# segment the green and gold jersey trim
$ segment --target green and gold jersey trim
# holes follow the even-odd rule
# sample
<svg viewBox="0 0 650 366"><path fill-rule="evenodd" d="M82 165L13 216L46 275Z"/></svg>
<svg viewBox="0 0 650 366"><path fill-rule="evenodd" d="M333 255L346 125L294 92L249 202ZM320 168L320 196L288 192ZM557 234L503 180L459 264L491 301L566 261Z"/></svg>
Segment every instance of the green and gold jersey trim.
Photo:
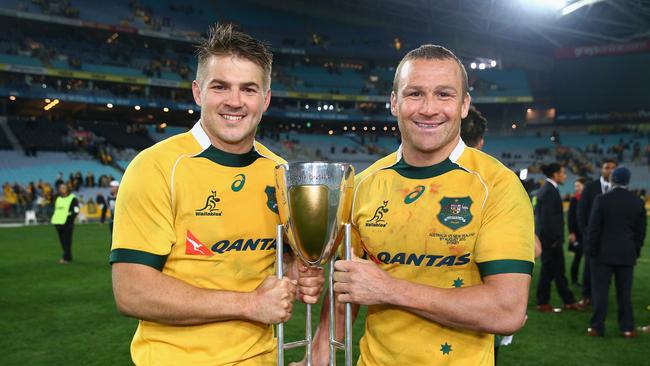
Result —
<svg viewBox="0 0 650 366"><path fill-rule="evenodd" d="M230 167L245 167L250 165L262 156L254 149L252 149L248 152L243 154L235 154L226 152L218 149L212 145L211 145L195 157L202 158L206 158L220 165Z"/></svg>
<svg viewBox="0 0 650 366"><path fill-rule="evenodd" d="M147 265L160 271L162 271L166 261L167 257L166 255L158 255L143 251L128 249L119 249L119 248L111 251L109 262L111 264L119 262L132 263Z"/></svg>
<svg viewBox="0 0 650 366"><path fill-rule="evenodd" d="M457 169L463 170L458 164L454 163L448 158L437 164L425 167L418 167L412 166L405 162L403 158L395 164L385 169L392 169L405 178L416 179L426 179L436 177Z"/></svg>
<svg viewBox="0 0 650 366"><path fill-rule="evenodd" d="M519 273L531 275L533 271L534 263L529 261L523 260L496 260L479 263L477 264L481 277L484 277L492 275L508 273Z"/></svg>

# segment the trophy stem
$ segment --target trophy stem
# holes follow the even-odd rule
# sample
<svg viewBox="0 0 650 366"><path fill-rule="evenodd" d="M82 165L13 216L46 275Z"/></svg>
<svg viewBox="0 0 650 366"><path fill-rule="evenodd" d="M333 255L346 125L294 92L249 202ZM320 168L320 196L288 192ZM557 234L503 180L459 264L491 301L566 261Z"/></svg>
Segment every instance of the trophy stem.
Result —
<svg viewBox="0 0 650 366"><path fill-rule="evenodd" d="M329 291L329 315L330 313L329 322L329 366L336 366L336 356L335 335L335 301L334 295L333 284L334 265L336 258L336 254L334 254L330 260L329 267L329 285L328 283Z"/></svg>
<svg viewBox="0 0 650 366"><path fill-rule="evenodd" d="M344 343L338 342L335 338L335 330L336 324L335 315L336 311L335 306L335 296L333 288L334 283L333 278L334 271L335 255L330 260L329 283L329 294L330 298L329 305L330 314L329 323L329 366L336 366L336 349L344 349L345 353L345 366L352 366L352 308L350 303L345 303L345 328ZM344 224L345 240L345 260L352 260L351 235L351 224Z"/></svg>
<svg viewBox="0 0 650 366"><path fill-rule="evenodd" d="M283 236L283 226L278 224L276 232L276 275L279 279L283 279ZM281 322L277 324L277 366L284 366L284 323Z"/></svg>
<svg viewBox="0 0 650 366"><path fill-rule="evenodd" d="M305 338L307 343L306 346L306 366L312 366L312 315L311 308L312 310L311 304L306 304L306 323Z"/></svg>
<svg viewBox="0 0 650 366"><path fill-rule="evenodd" d="M306 346L306 366L312 366L312 319L311 304L306 304L305 339L300 341L291 342L286 344L284 342L284 323L279 323L276 325L277 333L277 366L284 366L284 349L289 349L302 346ZM283 225L277 225L276 246L276 275L278 279L282 279L284 271L283 264Z"/></svg>
<svg viewBox="0 0 650 366"><path fill-rule="evenodd" d="M345 310L345 365L347 366L352 365L352 309L350 303L346 303ZM344 226L345 234L345 256L346 260L352 260L351 235L351 224L347 222Z"/></svg>

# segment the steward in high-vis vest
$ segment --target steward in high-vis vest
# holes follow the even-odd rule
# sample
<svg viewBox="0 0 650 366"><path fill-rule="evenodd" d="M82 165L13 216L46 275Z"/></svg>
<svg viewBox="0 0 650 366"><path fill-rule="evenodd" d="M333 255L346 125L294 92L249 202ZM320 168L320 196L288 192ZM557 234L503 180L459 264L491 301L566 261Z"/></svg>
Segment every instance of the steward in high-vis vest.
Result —
<svg viewBox="0 0 650 366"><path fill-rule="evenodd" d="M72 260L72 254L71 250L72 240L72 236L74 225L74 221L79 211L79 204L74 194L70 194L66 184L61 184L58 186L59 196L56 198L55 203L54 212L51 219L51 222L56 228L63 251L62 257L58 262L62 264L66 264Z"/></svg>

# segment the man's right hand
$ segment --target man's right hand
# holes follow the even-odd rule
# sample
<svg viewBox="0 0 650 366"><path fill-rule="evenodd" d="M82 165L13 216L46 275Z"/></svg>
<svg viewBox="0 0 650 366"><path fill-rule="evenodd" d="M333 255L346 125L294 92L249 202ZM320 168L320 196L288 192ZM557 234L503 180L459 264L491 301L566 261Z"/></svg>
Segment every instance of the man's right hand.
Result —
<svg viewBox="0 0 650 366"><path fill-rule="evenodd" d="M292 307L295 296L297 282L288 278L279 279L275 276L268 276L252 294L253 301L251 302L252 312L251 319L266 324L276 324L288 321L292 315Z"/></svg>

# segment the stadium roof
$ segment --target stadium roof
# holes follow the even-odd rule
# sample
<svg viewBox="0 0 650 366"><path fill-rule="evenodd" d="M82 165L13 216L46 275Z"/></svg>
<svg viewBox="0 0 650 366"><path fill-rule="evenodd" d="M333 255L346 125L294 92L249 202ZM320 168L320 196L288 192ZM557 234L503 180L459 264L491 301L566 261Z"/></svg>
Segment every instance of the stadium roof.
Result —
<svg viewBox="0 0 650 366"><path fill-rule="evenodd" d="M296 0L276 1L248 0L261 5L269 6L289 11L321 15L344 21L377 25L405 30L441 33L453 32L454 36L461 37L469 33L475 33L514 42L527 44L530 48L551 48L610 43L624 43L650 38L650 0L407 0L318 0L307 2Z"/></svg>

